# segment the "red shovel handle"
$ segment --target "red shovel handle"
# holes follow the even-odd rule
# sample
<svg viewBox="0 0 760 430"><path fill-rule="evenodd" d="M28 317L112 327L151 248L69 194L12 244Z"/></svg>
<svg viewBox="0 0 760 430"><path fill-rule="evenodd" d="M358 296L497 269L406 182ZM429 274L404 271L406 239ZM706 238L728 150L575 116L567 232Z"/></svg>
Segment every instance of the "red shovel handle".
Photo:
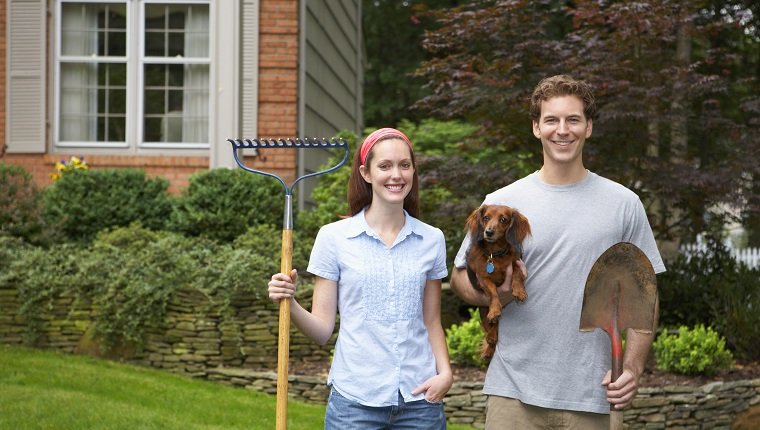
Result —
<svg viewBox="0 0 760 430"><path fill-rule="evenodd" d="M621 335L617 323L617 317L611 325L611 329L609 333L611 342L611 382L615 382L622 375L623 351ZM615 410L612 404L610 406L610 430L623 430L623 411Z"/></svg>

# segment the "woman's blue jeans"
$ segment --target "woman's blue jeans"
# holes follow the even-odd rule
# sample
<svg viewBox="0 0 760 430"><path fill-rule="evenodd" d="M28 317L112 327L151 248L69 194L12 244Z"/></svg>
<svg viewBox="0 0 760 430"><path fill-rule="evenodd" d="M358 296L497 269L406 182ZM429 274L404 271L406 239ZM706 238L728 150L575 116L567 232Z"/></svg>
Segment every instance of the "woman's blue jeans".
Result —
<svg viewBox="0 0 760 430"><path fill-rule="evenodd" d="M325 419L325 430L446 430L446 422L443 403L431 403L425 400L409 402L404 402L403 398L399 392L398 406L374 407L365 406L341 396L333 387L329 397Z"/></svg>

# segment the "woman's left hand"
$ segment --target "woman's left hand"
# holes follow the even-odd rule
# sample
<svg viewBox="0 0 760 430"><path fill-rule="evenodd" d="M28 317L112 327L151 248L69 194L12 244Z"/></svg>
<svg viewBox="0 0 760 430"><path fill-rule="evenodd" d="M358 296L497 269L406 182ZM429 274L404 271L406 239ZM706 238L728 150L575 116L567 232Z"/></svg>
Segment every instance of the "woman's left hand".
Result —
<svg viewBox="0 0 760 430"><path fill-rule="evenodd" d="M434 403L442 402L444 397L453 384L453 375L450 373L444 373L433 376L412 391L413 396L424 392L426 401Z"/></svg>

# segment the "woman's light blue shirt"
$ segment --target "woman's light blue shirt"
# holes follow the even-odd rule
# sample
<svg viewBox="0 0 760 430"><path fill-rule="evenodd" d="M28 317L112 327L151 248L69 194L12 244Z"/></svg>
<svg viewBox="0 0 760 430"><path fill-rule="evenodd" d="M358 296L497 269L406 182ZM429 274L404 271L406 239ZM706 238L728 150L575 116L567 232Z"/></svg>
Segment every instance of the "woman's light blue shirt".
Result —
<svg viewBox="0 0 760 430"><path fill-rule="evenodd" d="M337 282L340 325L328 382L345 397L367 406L384 406L397 405L399 391L406 402L424 399L424 394L413 396L411 391L436 373L436 365L423 317L423 303L425 283L429 280L441 279L447 276L445 241L441 230L426 224L405 213L405 224L391 247L387 247L367 223L363 211L354 216L323 226L317 235L307 271L313 274Z"/></svg>

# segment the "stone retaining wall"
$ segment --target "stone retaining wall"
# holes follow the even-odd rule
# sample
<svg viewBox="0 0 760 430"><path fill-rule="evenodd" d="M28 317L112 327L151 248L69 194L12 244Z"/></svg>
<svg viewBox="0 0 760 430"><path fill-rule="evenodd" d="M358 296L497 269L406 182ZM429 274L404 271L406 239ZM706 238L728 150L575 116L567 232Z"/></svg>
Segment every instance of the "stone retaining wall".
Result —
<svg viewBox="0 0 760 430"><path fill-rule="evenodd" d="M741 429L745 430L760 429L760 379L734 382L713 382L700 387L682 386L668 386L660 388L641 388L632 405L624 414L624 427L631 430L638 429ZM445 408L449 422L465 424L484 429L485 419L486 397L482 392L482 382L455 382L445 399ZM229 385L276 394L276 372L257 372L240 369L217 368L208 370L208 379ZM324 404L329 393L323 376L289 375L289 395L295 399ZM751 421L744 419L751 416Z"/></svg>
<svg viewBox="0 0 760 430"><path fill-rule="evenodd" d="M129 345L118 347L104 354L93 335L95 327L92 323L97 312L88 302L65 296L56 298L45 314L38 316L39 335L33 346L79 354L104 355L117 359L272 394L276 393L277 327L277 307L270 302L253 296L239 296L232 301L232 313L225 316L201 293L191 290L182 290L170 301L164 325L147 329L144 345L139 349ZM760 429L760 379L748 381L716 382L699 387L673 386L658 388L642 388L630 408L624 414L627 429ZM482 393L482 382L456 382L445 399L449 422L468 424L478 428L484 428L486 398ZM0 343L16 345L30 344L26 335L28 322L19 314L20 305L17 290L0 287ZM324 404L328 394L324 376L289 375L289 394L296 399ZM293 360L325 360L329 355L335 338L325 346L315 344L293 329L291 333L291 356ZM299 299L308 307L309 297Z"/></svg>
<svg viewBox="0 0 760 430"><path fill-rule="evenodd" d="M16 289L0 288L0 343L15 345L26 345L72 353L95 355L201 377L205 377L207 369L223 366L260 370L274 370L277 364L278 307L267 299L262 299L253 295L237 296L231 301L231 310L223 315L219 305L212 304L201 292L188 289L178 291L168 305L164 323L159 327L146 327L143 346L121 345L104 352L94 335L96 311L88 301L68 296L57 297L43 315L38 315L33 322L25 321L19 310L22 306ZM335 336L326 346L317 345L293 328L291 332L291 357L295 360L313 361L329 359ZM29 339L27 326L35 323L39 328L34 339ZM310 297L298 299L306 306L310 306Z"/></svg>

